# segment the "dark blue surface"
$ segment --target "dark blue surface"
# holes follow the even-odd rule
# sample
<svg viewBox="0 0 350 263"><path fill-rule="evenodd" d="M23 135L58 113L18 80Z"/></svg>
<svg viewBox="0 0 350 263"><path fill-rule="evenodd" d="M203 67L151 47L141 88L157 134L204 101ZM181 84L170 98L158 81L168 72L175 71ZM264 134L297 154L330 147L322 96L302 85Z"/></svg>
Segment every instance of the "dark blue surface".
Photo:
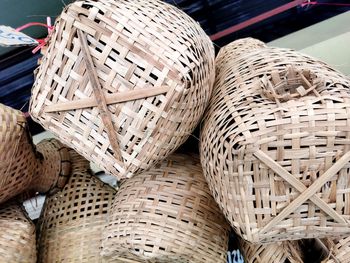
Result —
<svg viewBox="0 0 350 263"><path fill-rule="evenodd" d="M292 0L194 0L167 0L166 2L173 4L187 13L199 22L208 35L211 35L282 5L290 2ZM275 39L333 16L349 10L349 7L331 6L326 6L318 5L307 7L297 7L270 18L215 41L217 48L226 44L236 39L249 36L257 38L265 42L268 42ZM30 48L19 48L8 53L0 57L0 103L19 109L28 110L30 92L34 79L33 72L37 65L37 60L40 56L39 54L33 55ZM320 3L324 2L331 3L349 3L349 0L321 0Z"/></svg>
<svg viewBox="0 0 350 263"><path fill-rule="evenodd" d="M233 26L290 2L293 0L198 0L167 0L165 1L176 6L184 11L199 22L209 36ZM296 7L241 30L215 41L218 46L222 46L236 39L249 36L268 42L334 16L346 11L350 11L350 6L322 5L314 5L307 7ZM335 3L339 3L350 4L350 0L319 0L318 3L326 3L330 4Z"/></svg>
<svg viewBox="0 0 350 263"><path fill-rule="evenodd" d="M40 56L39 54L34 55L31 53L31 49L22 49L14 53L14 52L8 54L1 59L0 60L0 103L10 106L17 109L23 109L23 111L27 111L29 102L30 92L34 79L33 71L37 66L37 61Z"/></svg>

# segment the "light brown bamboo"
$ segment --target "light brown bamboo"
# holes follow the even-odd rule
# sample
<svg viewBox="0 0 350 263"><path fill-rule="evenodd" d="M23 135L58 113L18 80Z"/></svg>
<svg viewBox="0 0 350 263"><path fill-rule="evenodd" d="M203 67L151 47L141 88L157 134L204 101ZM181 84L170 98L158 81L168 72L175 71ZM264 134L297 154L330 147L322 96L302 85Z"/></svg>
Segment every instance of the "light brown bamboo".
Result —
<svg viewBox="0 0 350 263"><path fill-rule="evenodd" d="M70 173L69 153L67 148L55 139L45 140L39 143L36 148L33 144L28 129L26 119L22 112L16 110L1 104L0 105L0 204L19 194L29 190L32 190L43 193L49 192L63 187Z"/></svg>
<svg viewBox="0 0 350 263"><path fill-rule="evenodd" d="M253 243L268 243L279 241L309 238L337 237L350 234L350 181L349 177L350 159L350 114L350 80L344 75L318 60L288 49L268 47L253 39L243 39L231 43L221 49L216 59L217 64L216 79L212 98L201 127L200 150L204 174L214 197L232 226L242 238Z"/></svg>
<svg viewBox="0 0 350 263"><path fill-rule="evenodd" d="M104 0L96 1L77 1L67 6L57 20L55 28L37 73L31 97L30 109L32 117L58 137L62 141L107 172L119 178L128 178L153 166L178 148L188 137L198 124L211 95L215 72L213 43L196 22L183 12L172 5L156 0L146 1L130 0L116 1Z"/></svg>

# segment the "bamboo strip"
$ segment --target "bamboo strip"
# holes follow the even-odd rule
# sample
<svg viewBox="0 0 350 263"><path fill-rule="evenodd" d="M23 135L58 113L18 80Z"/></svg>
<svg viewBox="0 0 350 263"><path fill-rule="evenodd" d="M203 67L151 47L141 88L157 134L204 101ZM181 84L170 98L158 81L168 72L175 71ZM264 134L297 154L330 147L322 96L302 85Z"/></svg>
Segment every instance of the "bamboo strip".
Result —
<svg viewBox="0 0 350 263"><path fill-rule="evenodd" d="M112 94L105 94L106 102L107 105L126 102L135 100L144 99L150 97L155 96L169 92L169 87L156 87L154 88L140 89L128 91L122 93ZM72 101L55 104L46 106L44 112L49 113L47 112L63 111L80 109L92 107L97 107L98 105L94 98L87 98L85 99L81 99L77 101Z"/></svg>

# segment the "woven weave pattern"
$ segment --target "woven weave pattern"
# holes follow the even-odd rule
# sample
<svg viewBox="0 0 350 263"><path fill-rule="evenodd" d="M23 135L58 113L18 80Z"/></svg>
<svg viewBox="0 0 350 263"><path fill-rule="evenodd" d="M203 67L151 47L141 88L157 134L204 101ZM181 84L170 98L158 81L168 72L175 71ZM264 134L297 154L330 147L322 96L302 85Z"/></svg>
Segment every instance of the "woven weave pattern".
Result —
<svg viewBox="0 0 350 263"><path fill-rule="evenodd" d="M269 242L281 240L344 235L350 232L350 193L349 166L350 154L349 149L350 101L349 80L343 75L323 63L312 58L287 49L269 48L261 48L237 57L233 54L237 52L234 42L220 50L217 60L219 64L224 60L217 76L211 104L204 118L201 136L201 159L205 175L213 195L237 233L247 240L253 242Z"/></svg>
<svg viewBox="0 0 350 263"><path fill-rule="evenodd" d="M334 239L335 240L329 239L323 240L324 246L325 244L328 249L328 253L329 253L328 257L321 263L350 263L350 237L348 236L349 237Z"/></svg>
<svg viewBox="0 0 350 263"><path fill-rule="evenodd" d="M27 189L31 182L33 176L33 172L38 169L38 165L33 147L29 140L29 136L27 130L27 124L24 115L19 111L13 109L2 104L0 104L0 125L1 123L0 135L0 204L22 192L23 190Z"/></svg>
<svg viewBox="0 0 350 263"><path fill-rule="evenodd" d="M243 38L235 41L225 47L227 49L229 45L230 51L230 55L228 56L221 56L219 60L218 58L215 62L216 72L217 75L220 74L220 70L228 63L234 58L239 56L243 56L256 49L259 49L267 47L262 41L252 38Z"/></svg>
<svg viewBox="0 0 350 263"><path fill-rule="evenodd" d="M0 124L1 122L0 136L0 203L4 202L9 199L27 190L32 190L44 193L55 188L62 188L66 181L70 171L69 157L68 148L65 147L56 140L46 141L40 142L36 150L28 133L26 120L21 112L0 104Z"/></svg>
<svg viewBox="0 0 350 263"><path fill-rule="evenodd" d="M146 169L165 157L183 143L198 123L210 96L214 79L214 50L211 42L199 25L184 13L172 6L157 0L145 1L130 0L126 1L99 0L101 1L78 1L67 7L59 18L45 56L38 71L31 98L31 112L34 118L69 146L110 173L120 178L127 177Z"/></svg>
<svg viewBox="0 0 350 263"><path fill-rule="evenodd" d="M110 212L109 223L104 233L103 254L107 262L178 262L192 262L196 263L205 262L225 262L228 240L228 225L211 195L206 182L202 174L202 170L198 158L184 155L171 155L160 164L150 170L125 181L118 191Z"/></svg>
<svg viewBox="0 0 350 263"><path fill-rule="evenodd" d="M51 196L46 199L42 213L39 220L38 262L46 263L57 262L79 262L84 263L101 262L100 252L102 237L102 230L106 226L108 210L111 205L116 190L103 183L89 172L89 164L85 159L74 152L70 151L72 163L72 175L63 190Z"/></svg>
<svg viewBox="0 0 350 263"><path fill-rule="evenodd" d="M69 149L63 145L56 139L46 139L48 140L43 140L36 145L37 152L41 154L39 161L39 170L32 183L30 187L37 191L43 193L48 192L53 193L53 192L63 188L71 172L71 166Z"/></svg>
<svg viewBox="0 0 350 263"><path fill-rule="evenodd" d="M302 256L302 252L298 244L295 240L294 242L287 241L269 244L260 244L260 245L248 243L243 241L241 244L242 253L244 254L245 262L248 263L303 263Z"/></svg>
<svg viewBox="0 0 350 263"><path fill-rule="evenodd" d="M36 244L35 227L31 220L27 216L25 211L23 207L19 205L12 203L4 204L0 207L0 262L17 263L36 263Z"/></svg>

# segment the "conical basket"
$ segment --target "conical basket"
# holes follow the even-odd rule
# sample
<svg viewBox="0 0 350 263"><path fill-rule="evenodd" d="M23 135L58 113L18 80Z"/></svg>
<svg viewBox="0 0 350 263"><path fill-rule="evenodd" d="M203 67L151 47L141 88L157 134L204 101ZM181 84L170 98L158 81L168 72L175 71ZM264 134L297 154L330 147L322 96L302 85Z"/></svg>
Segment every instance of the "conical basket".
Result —
<svg viewBox="0 0 350 263"><path fill-rule="evenodd" d="M36 263L36 241L35 226L28 216L22 205L20 205L14 202L9 202L0 206L0 262L7 263Z"/></svg>
<svg viewBox="0 0 350 263"><path fill-rule="evenodd" d="M198 24L183 12L175 7L160 1L119 0L115 1L107 0L91 1L77 1L66 7L58 19L46 53L41 63L32 92L30 110L33 118L53 133L63 142L109 173L121 178L128 177L148 168L164 158L184 142L198 123L210 97L214 80L214 50L211 41Z"/></svg>
<svg viewBox="0 0 350 263"><path fill-rule="evenodd" d="M182 155L172 155L150 170L125 181L118 191L111 209L108 226L104 231L103 253L105 262L172 262L181 263L190 262L197 263L226 262L226 255L228 243L229 226L211 195L206 182L202 174L202 170L197 157Z"/></svg>
<svg viewBox="0 0 350 263"><path fill-rule="evenodd" d="M248 241L255 243L265 243L277 241L308 238L346 235L350 233L350 204L349 193L350 189L349 164L350 158L349 133L350 115L350 81L346 76L334 70L321 61L288 49L261 47L238 56L234 42L220 50L217 59L220 66L214 87L214 94L202 125L200 149L204 174L215 199L238 234Z"/></svg>
<svg viewBox="0 0 350 263"><path fill-rule="evenodd" d="M106 225L108 212L115 194L115 190L102 182L91 174L89 170L89 162L72 150L70 152L72 163L72 173L70 178L64 189L53 195L46 198L44 205L38 224L39 233L38 244L38 262L44 263L59 262L78 262L82 263L101 262L100 251L101 253L102 231Z"/></svg>

